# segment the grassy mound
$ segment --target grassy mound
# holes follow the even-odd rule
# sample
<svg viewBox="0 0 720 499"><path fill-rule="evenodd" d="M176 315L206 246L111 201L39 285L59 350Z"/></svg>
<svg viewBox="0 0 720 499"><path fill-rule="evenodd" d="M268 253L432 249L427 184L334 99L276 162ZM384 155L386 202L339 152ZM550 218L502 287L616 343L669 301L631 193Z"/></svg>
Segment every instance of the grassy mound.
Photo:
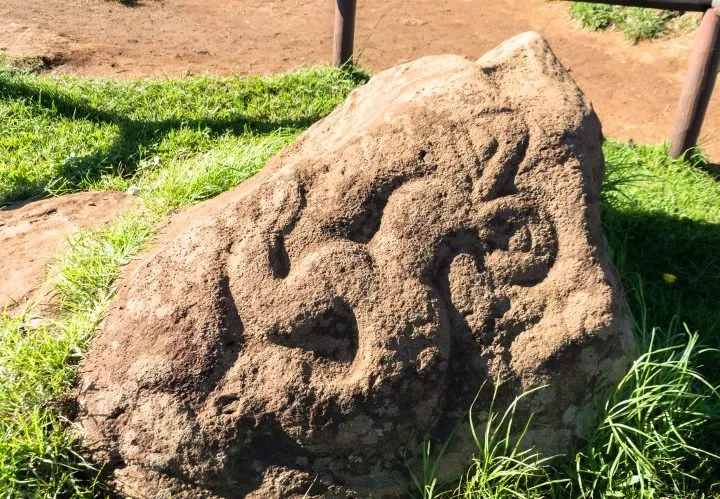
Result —
<svg viewBox="0 0 720 499"><path fill-rule="evenodd" d="M367 78L363 73L330 69L311 70L270 78L200 78L122 83L71 78L36 77L8 67L0 72L0 206L24 199L87 189L121 189L141 196L145 204L108 226L74 235L67 252L55 261L61 315L51 321L30 320L31 315L0 318L0 490L13 497L95 497L104 493L96 470L79 455L71 421L73 407L68 392L74 381L75 367L113 294L113 283L122 267L152 238L154 228L169 212L220 193L258 171L269 157L344 99L348 92ZM629 294L642 347L635 364L605 406L605 418L579 454L552 461L519 449L508 437L507 428L528 423L513 421L512 409L496 416L491 427L476 429L478 452L466 476L448 488L450 495L481 497L691 497L711 494L720 477L715 457L720 439L719 354L701 345L718 346L720 335L720 308L714 304L720 285L720 185L693 162L668 160L665 148L607 142L607 177L603 190L603 219L609 243ZM434 450L428 444L426 469L415 474L420 495L430 497L445 489L433 479ZM677 319L685 323L694 334L686 334Z"/></svg>

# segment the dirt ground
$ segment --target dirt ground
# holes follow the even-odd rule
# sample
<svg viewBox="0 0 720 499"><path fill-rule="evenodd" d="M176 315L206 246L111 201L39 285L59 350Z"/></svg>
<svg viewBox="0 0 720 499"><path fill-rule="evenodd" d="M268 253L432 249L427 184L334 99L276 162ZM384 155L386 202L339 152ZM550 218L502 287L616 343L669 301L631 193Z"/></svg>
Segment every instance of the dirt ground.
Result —
<svg viewBox="0 0 720 499"><path fill-rule="evenodd" d="M19 310L35 293L48 275L47 265L65 243L68 236L80 229L99 226L107 222L132 205L134 199L118 192L85 192L43 200L22 203L0 212L0 260L2 267L0 274L0 313L4 310ZM37 296L41 303L45 301L43 297Z"/></svg>
<svg viewBox="0 0 720 499"><path fill-rule="evenodd" d="M0 55L46 55L54 71L124 78L152 75L171 76L189 73L271 73L329 61L331 48L334 0L147 0L132 8L111 0L0 0ZM579 30L567 14L567 3L538 0L359 0L356 40L357 63L374 71L424 55L455 52L474 59L513 34L531 29L544 35L594 104L608 137L658 143L668 135L694 37L689 35L632 45L618 33L595 33ZM701 143L714 161L720 160L720 92L716 92L706 120Z"/></svg>

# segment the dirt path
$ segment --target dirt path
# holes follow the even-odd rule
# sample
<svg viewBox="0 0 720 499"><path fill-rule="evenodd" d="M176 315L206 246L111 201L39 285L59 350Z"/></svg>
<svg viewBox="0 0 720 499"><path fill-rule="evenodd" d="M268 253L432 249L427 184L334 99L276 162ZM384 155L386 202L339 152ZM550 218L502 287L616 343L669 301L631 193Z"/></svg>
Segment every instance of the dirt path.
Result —
<svg viewBox="0 0 720 499"><path fill-rule="evenodd" d="M128 78L147 75L179 75L187 72L234 73L265 73L292 69L302 65L327 63L330 56L333 0L145 0L144 6L126 7L109 0L0 0L0 55L47 55L57 64L55 70L89 75ZM633 46L616 33L592 33L578 30L567 14L567 3L530 0L359 0L356 41L360 64L374 71L424 55L451 52L475 58L510 36L531 28L542 33L594 103L608 136L645 142L659 142L668 135L693 37L672 38ZM713 99L702 138L704 147L714 161L720 160L720 90Z"/></svg>

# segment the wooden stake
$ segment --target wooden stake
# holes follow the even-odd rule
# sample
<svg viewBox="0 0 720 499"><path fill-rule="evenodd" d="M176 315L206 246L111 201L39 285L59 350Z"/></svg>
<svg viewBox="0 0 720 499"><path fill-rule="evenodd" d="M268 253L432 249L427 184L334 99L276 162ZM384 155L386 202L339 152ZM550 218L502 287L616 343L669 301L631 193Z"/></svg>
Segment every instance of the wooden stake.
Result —
<svg viewBox="0 0 720 499"><path fill-rule="evenodd" d="M335 15L334 38L333 64L338 67L347 63L352 65L356 10L356 0L335 0L336 4Z"/></svg>
<svg viewBox="0 0 720 499"><path fill-rule="evenodd" d="M716 80L720 58L720 6L716 6L707 10L704 15L698 32L694 48L690 56L688 72L681 95L671 136L670 157L677 158L687 150L696 146L702 125Z"/></svg>

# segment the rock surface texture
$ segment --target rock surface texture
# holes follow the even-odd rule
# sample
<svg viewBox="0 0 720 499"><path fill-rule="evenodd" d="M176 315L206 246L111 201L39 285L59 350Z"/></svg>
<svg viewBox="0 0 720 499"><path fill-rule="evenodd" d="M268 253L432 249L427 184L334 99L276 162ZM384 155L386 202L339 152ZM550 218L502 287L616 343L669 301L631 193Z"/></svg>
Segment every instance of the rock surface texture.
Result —
<svg viewBox="0 0 720 499"><path fill-rule="evenodd" d="M607 261L600 223L598 191L603 174L600 125L587 100L538 34L529 33L513 38L476 62L453 56L428 57L382 72L275 158L256 177L206 206L215 215L201 217L130 269L105 326L94 341L81 373L81 422L89 451L110 473L114 484L122 494L149 497L171 492L173 497L288 497L298 495L394 497L409 485L402 450L427 431L441 436L469 406L482 383L503 379L499 397L506 402L531 386L550 385L530 400L518 417L535 413L531 442L550 452L567 451L593 417L593 390L621 377L633 345L624 299L614 270ZM459 432L448 455L448 467L468 465L468 438Z"/></svg>
<svg viewBox="0 0 720 499"><path fill-rule="evenodd" d="M57 255L66 238L79 229L98 226L110 220L132 205L132 197L116 192L85 192L20 204L0 211L0 311L7 310L11 311L18 310L37 292L47 275L47 266L53 257Z"/></svg>

